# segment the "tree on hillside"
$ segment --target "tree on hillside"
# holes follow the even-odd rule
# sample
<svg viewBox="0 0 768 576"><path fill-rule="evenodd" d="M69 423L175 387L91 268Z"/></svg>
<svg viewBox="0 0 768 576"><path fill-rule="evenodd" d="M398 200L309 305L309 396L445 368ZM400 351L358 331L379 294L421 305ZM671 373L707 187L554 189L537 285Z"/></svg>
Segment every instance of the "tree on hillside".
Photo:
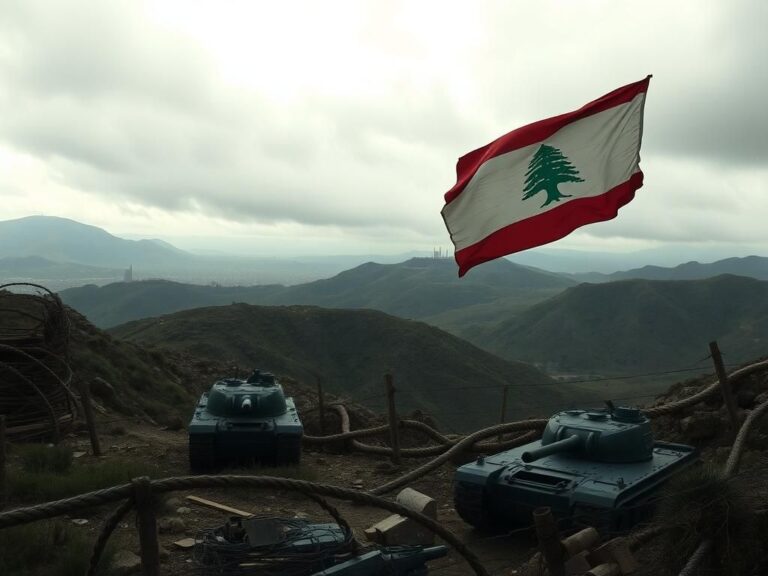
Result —
<svg viewBox="0 0 768 576"><path fill-rule="evenodd" d="M568 197L572 195L562 194L558 189L558 184L568 182L584 182L576 169L558 148L542 144L539 148L529 164L526 177L523 200L527 200L543 190L547 193L547 199L542 208L554 201L558 201L564 197Z"/></svg>

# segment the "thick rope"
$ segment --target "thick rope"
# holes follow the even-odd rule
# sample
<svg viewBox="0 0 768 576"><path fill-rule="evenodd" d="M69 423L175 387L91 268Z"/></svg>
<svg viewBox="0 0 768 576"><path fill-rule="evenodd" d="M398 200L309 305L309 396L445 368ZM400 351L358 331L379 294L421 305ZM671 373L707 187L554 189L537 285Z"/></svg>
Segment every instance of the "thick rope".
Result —
<svg viewBox="0 0 768 576"><path fill-rule="evenodd" d="M718 392L720 386L719 381L715 381L699 392L688 397L680 400L659 406L650 408L644 410L645 415L650 418L666 415L694 405L714 395ZM728 377L728 381L729 385L734 384L737 380L754 373L768 368L768 361L764 361L746 366L731 373Z"/></svg>
<svg viewBox="0 0 768 576"><path fill-rule="evenodd" d="M393 451L389 446L377 446L360 442L355 438L379 435L384 435L390 433L390 427L386 425L353 431L349 429L350 422L347 410L342 404L331 405L339 414L341 421L342 433L326 436L304 436L303 440L314 444L351 439L351 446L361 452L380 455L391 455ZM442 454L466 437L449 438L425 423L412 420L403 420L399 422L401 428L411 428L423 432L440 443L441 445L411 448L400 448L400 454L405 457L427 457ZM519 445L516 438L499 442L489 442L473 444L468 450L483 453L505 450Z"/></svg>
<svg viewBox="0 0 768 576"><path fill-rule="evenodd" d="M407 484L439 467L454 456L466 450L478 440L500 434L509 432L530 430L532 431L515 439L515 445L521 445L538 437L538 431L546 425L547 420L531 420L527 421L501 424L474 433L466 437L441 455L427 463L401 476L370 491L371 494L381 495Z"/></svg>
<svg viewBox="0 0 768 576"><path fill-rule="evenodd" d="M260 489L283 489L297 491L306 495L313 494L343 499L385 509L389 511L412 519L437 535L462 555L478 576L490 576L475 554L453 534L436 521L422 514L399 504L371 494L349 489L299 480L261 476L243 476L223 475L221 476L193 476L175 477L151 481L152 491L157 493L204 488L246 487ZM132 497L132 485L126 484L57 501L0 513L0 528L13 526L60 515L85 507L94 506Z"/></svg>
<svg viewBox="0 0 768 576"><path fill-rule="evenodd" d="M724 468L723 475L728 479L737 471L742 453L744 448L746 439L754 423L764 415L768 409L768 400L754 409L750 413L740 428L732 446L729 456Z"/></svg>
<svg viewBox="0 0 768 576"><path fill-rule="evenodd" d="M38 505L11 510L0 513L0 528L4 528L63 515L85 508L111 503L132 496L132 485L124 484L93 492L82 494L61 500L43 503Z"/></svg>
<svg viewBox="0 0 768 576"><path fill-rule="evenodd" d="M87 576L96 576L99 562L108 541L114 531L125 516L133 507L134 503L132 498L126 500L116 508L106 520L98 537L95 543L90 560Z"/></svg>

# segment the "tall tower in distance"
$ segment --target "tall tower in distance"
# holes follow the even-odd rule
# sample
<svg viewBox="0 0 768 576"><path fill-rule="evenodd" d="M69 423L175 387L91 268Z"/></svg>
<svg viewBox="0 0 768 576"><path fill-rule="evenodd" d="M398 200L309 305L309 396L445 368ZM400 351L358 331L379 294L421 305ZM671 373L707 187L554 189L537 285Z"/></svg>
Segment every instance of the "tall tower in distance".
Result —
<svg viewBox="0 0 768 576"><path fill-rule="evenodd" d="M133 276L132 265L130 265L129 268L124 271L124 277L123 281L126 282L132 282L133 280Z"/></svg>

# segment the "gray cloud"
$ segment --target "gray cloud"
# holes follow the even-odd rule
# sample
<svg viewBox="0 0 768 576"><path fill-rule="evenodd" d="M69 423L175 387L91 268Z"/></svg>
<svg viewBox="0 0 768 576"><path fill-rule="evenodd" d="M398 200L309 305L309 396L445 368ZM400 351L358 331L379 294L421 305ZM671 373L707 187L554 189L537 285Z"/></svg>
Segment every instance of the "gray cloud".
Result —
<svg viewBox="0 0 768 576"><path fill-rule="evenodd" d="M456 157L523 123L570 110L621 84L655 73L648 99L644 156L661 162L646 161L647 185L617 220L589 230L596 237L690 240L705 234L725 240L758 239L760 227L738 223L744 212L768 205L755 194L766 182L768 114L762 114L762 97L768 78L761 56L768 52L768 37L760 30L768 15L768 5L757 2L711 3L537 3L524 10L517 4L489 2L452 8L467 19L466 54L450 50L449 73L438 74L418 52L417 38L398 29L398 7L385 2L372 5L364 33L412 71L397 74L394 87L359 97L314 92L281 102L264 94L223 81L214 58L190 37L162 28L148 19L137 2L45 2L28 0L6 3L0 26L0 106L13 112L0 116L0 142L43 160L64 184L114 202L129 202L170 211L196 212L239 222L287 222L370 231L375 237L387 230L412 238L446 238L439 212L444 191L452 184ZM251 65L256 70L276 54L252 54ZM446 25L436 11L434 27ZM363 73L351 66L348 74Z"/></svg>

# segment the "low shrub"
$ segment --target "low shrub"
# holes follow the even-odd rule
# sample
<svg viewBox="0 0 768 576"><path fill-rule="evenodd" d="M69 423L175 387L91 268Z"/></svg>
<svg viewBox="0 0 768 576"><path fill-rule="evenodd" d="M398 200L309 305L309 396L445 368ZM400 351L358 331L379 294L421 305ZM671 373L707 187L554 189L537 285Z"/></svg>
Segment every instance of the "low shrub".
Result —
<svg viewBox="0 0 768 576"><path fill-rule="evenodd" d="M19 446L15 448L19 455L23 470L32 473L39 473L48 472L61 474L67 472L71 467L73 459L73 452L69 447L61 445L30 444Z"/></svg>
<svg viewBox="0 0 768 576"><path fill-rule="evenodd" d="M21 526L0 530L0 574L9 575L42 576L52 574L59 576L81 576L87 572L93 545L88 533L63 521L42 521ZM98 574L107 574L114 552L114 547L108 546L103 555L99 567Z"/></svg>
<svg viewBox="0 0 768 576"><path fill-rule="evenodd" d="M146 475L156 475L156 466L150 463L130 462L118 460L105 460L99 462L72 467L67 473L60 473L46 471L10 470L8 479L10 498L20 501L42 501L58 499L129 482L133 478Z"/></svg>

